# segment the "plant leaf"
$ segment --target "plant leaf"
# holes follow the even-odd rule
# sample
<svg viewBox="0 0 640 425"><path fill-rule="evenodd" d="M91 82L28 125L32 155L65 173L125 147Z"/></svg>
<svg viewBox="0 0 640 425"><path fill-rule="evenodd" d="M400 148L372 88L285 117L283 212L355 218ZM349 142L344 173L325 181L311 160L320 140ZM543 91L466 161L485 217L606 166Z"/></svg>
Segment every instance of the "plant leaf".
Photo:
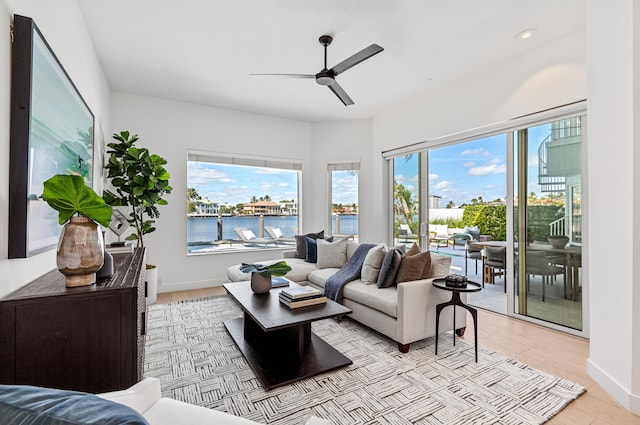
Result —
<svg viewBox="0 0 640 425"><path fill-rule="evenodd" d="M83 177L75 175L56 175L44 182L43 199L53 208L59 213L59 223L64 224L76 213L86 217L100 224L107 228L111 220L112 208L99 196L90 188L85 185Z"/></svg>

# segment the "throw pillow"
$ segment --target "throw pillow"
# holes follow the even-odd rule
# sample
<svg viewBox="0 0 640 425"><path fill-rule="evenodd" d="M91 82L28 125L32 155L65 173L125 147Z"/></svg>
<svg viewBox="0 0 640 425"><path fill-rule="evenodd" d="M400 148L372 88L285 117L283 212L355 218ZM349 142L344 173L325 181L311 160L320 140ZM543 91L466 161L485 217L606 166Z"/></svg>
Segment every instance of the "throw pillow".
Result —
<svg viewBox="0 0 640 425"><path fill-rule="evenodd" d="M305 237L305 247L306 245L305 252L306 252L305 259L306 262L315 263L317 262L317 244L316 239L306 236Z"/></svg>
<svg viewBox="0 0 640 425"><path fill-rule="evenodd" d="M396 283L398 283L416 280L427 278L430 273L431 265L430 251L420 252L410 255L411 250L403 256L401 261L396 279Z"/></svg>
<svg viewBox="0 0 640 425"><path fill-rule="evenodd" d="M339 239L333 242L321 239L317 239L317 266L322 269L325 268L341 268L346 264L347 258L346 252L347 248L347 239Z"/></svg>
<svg viewBox="0 0 640 425"><path fill-rule="evenodd" d="M311 233L304 235L295 235L296 245L296 250L295 257L297 258L306 259L306 242L305 237L309 237L313 239L324 238L324 229L320 232L316 233Z"/></svg>
<svg viewBox="0 0 640 425"><path fill-rule="evenodd" d="M9 423L37 425L41 424L72 425L82 424L93 425L148 425L147 421L137 412L128 406L87 393L22 385L0 385L0 418L10 419Z"/></svg>
<svg viewBox="0 0 640 425"><path fill-rule="evenodd" d="M361 273L361 282L364 284L376 284L380 270L384 257L387 252L386 244L382 243L368 251L363 263Z"/></svg>
<svg viewBox="0 0 640 425"><path fill-rule="evenodd" d="M393 286L395 283L402 257L407 249L403 245L389 250L385 255L382 263L377 281L378 288L387 288Z"/></svg>

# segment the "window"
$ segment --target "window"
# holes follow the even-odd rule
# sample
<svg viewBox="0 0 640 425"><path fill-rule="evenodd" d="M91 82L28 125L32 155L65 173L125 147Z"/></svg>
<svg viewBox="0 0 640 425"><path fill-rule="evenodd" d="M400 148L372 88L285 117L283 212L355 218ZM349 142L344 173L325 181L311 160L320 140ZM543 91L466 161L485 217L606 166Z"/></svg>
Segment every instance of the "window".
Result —
<svg viewBox="0 0 640 425"><path fill-rule="evenodd" d="M329 163L327 167L330 181L329 185L330 189L329 200L330 198L330 226L333 235L352 235L357 238L358 232L358 216L359 212L358 203L358 185L360 161L351 161L342 163Z"/></svg>
<svg viewBox="0 0 640 425"><path fill-rule="evenodd" d="M187 254L198 254L243 250L277 248L293 244L292 239L298 228L299 195L301 162L297 160L285 160L262 157L236 156L202 152L189 152L187 166L187 215Z"/></svg>

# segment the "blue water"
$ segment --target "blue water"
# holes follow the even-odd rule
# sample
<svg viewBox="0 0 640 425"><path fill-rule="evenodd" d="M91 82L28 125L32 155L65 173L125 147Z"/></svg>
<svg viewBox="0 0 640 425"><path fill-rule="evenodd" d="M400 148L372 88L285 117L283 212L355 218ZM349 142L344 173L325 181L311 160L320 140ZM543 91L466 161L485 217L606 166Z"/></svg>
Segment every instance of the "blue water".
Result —
<svg viewBox="0 0 640 425"><path fill-rule="evenodd" d="M187 242L206 242L218 240L217 218L211 217L212 218L187 218ZM256 236L260 237L259 228L259 217L249 216L234 216L232 217L222 217L222 239L240 239L234 230L235 227L245 227L252 231ZM294 216L268 216L264 218L264 226L270 226L279 227L283 233L284 237L291 237L297 234L298 222L298 217ZM340 216L340 234L358 234L358 216L348 215L350 216ZM304 229L307 231L317 232L323 229ZM332 225L332 230L335 234L335 216ZM264 237L269 237L265 230Z"/></svg>

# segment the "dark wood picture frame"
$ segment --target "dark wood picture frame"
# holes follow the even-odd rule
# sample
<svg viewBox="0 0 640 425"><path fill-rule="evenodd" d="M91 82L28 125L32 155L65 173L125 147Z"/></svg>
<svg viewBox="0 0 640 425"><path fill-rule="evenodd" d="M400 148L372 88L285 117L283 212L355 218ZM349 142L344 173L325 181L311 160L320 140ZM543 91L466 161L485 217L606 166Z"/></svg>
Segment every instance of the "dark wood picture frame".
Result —
<svg viewBox="0 0 640 425"><path fill-rule="evenodd" d="M91 187L94 129L94 116L58 59L32 19L14 14L12 64L9 187L9 221L8 258L26 258L52 249L56 246L60 228L57 219L57 213L41 199L43 181L56 174L79 174L85 176L85 183Z"/></svg>

